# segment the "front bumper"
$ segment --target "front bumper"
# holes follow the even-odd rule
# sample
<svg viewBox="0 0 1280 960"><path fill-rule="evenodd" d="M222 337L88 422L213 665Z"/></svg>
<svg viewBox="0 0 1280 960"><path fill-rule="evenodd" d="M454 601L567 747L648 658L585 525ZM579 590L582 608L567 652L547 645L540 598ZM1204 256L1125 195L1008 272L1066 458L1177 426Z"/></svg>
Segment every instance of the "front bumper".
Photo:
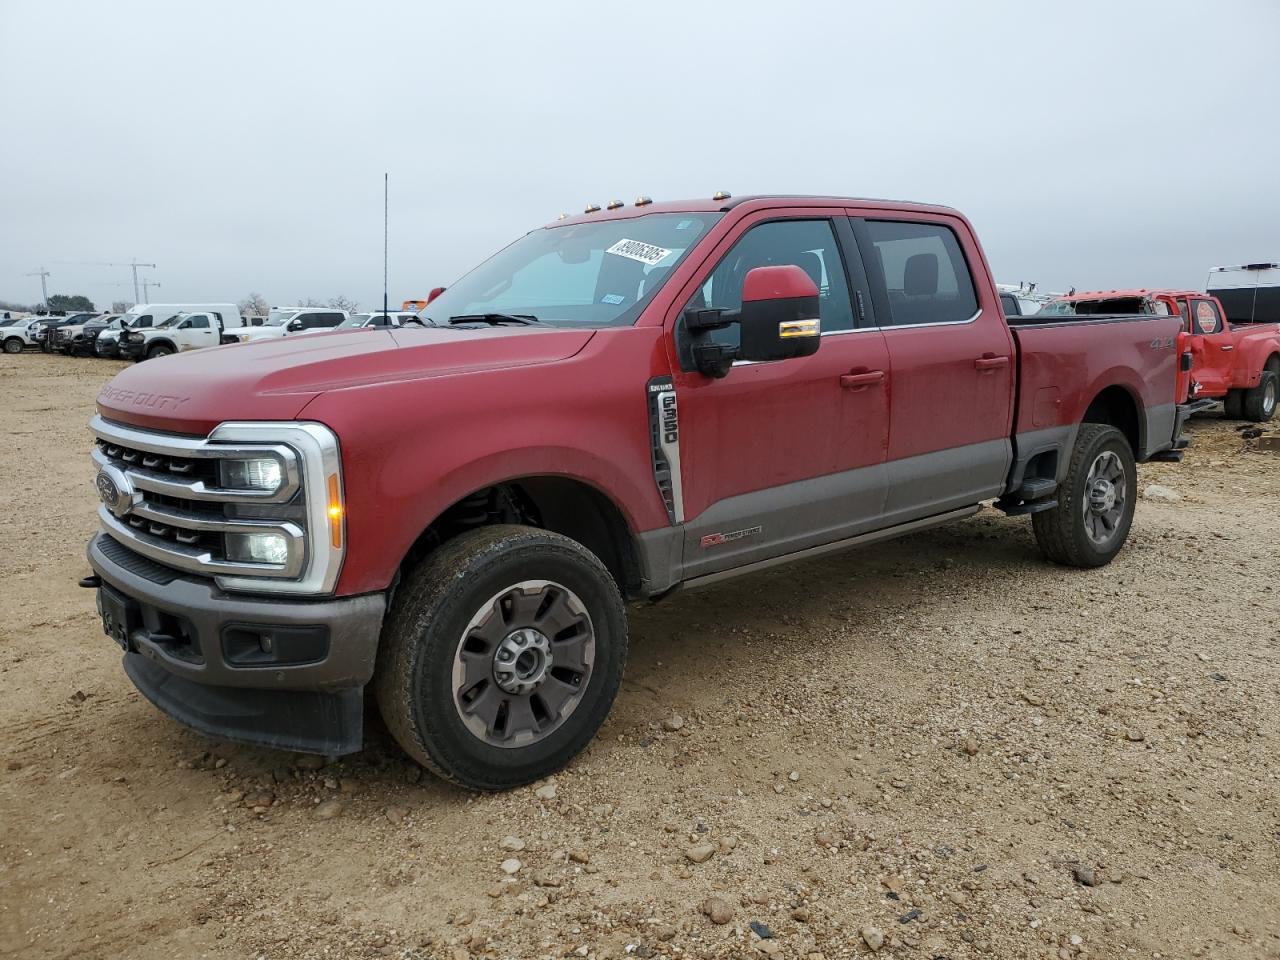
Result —
<svg viewBox="0 0 1280 960"><path fill-rule="evenodd" d="M331 755L355 752L362 746L363 687L371 680L385 605L383 593L324 600L268 600L229 595L217 589L211 580L182 574L136 555L101 532L88 543L88 561L102 583L98 592L98 612L130 610L124 626L114 619L114 638L125 649L124 669L141 693L162 711L201 733L244 743Z"/></svg>
<svg viewBox="0 0 1280 960"><path fill-rule="evenodd" d="M140 359L143 355L146 344L145 342L135 343L125 343L117 342L117 355L124 358L135 360Z"/></svg>
<svg viewBox="0 0 1280 960"><path fill-rule="evenodd" d="M118 342L114 339L103 340L100 338L94 342L94 351L97 356L106 357L114 357L119 356L119 347Z"/></svg>

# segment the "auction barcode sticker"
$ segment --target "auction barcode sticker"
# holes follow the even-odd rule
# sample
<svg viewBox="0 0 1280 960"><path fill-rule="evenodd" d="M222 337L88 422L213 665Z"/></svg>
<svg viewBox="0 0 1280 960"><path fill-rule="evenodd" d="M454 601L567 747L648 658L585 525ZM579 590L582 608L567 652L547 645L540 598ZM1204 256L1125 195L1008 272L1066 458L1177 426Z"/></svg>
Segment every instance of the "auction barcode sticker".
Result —
<svg viewBox="0 0 1280 960"><path fill-rule="evenodd" d="M605 252L625 257L650 265L656 265L673 251L658 246L623 238L605 251Z"/></svg>

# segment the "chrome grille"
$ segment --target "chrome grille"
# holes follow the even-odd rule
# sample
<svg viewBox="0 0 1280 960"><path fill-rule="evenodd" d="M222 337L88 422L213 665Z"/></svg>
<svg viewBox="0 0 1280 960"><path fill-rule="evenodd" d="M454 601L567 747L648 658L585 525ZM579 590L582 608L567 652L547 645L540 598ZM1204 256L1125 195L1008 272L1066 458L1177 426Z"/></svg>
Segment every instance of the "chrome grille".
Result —
<svg viewBox="0 0 1280 960"><path fill-rule="evenodd" d="M221 424L207 439L128 428L95 416L91 426L96 436L92 459L98 467L99 517L105 533L137 554L175 569L214 577L223 588L269 592L329 592L332 588L341 562L343 537L330 537L327 496L328 477L339 474L337 444L331 432L317 424ZM220 463L230 460L275 460L280 466L280 482L274 490L222 487ZM286 558L281 564L233 559L226 548L228 534L268 534L283 538ZM314 549L307 531L318 530Z"/></svg>

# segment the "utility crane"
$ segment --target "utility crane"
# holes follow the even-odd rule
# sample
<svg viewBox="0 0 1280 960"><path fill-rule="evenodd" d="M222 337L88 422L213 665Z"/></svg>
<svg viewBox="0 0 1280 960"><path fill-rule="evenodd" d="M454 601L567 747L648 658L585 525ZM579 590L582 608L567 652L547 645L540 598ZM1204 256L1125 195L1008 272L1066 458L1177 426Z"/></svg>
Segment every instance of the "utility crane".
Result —
<svg viewBox="0 0 1280 960"><path fill-rule="evenodd" d="M135 302L144 302L139 300L139 286L138 267L156 268L156 264L139 262L135 258L128 263L114 262L99 262L95 261L75 262L62 261L58 263L74 265L113 266L126 266L131 267Z"/></svg>
<svg viewBox="0 0 1280 960"><path fill-rule="evenodd" d="M36 271L25 274L25 276L39 276L41 280L42 292L44 307L48 312L48 299L46 278L52 274L42 266Z"/></svg>

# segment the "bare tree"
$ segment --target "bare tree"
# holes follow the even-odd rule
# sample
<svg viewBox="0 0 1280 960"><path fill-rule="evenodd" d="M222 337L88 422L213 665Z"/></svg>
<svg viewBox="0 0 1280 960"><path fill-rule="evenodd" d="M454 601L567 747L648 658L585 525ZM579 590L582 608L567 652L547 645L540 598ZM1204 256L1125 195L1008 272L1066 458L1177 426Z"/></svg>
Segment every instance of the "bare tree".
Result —
<svg viewBox="0 0 1280 960"><path fill-rule="evenodd" d="M237 305L239 310L242 315L253 316L266 316L269 312L269 305L263 296L258 293L252 292Z"/></svg>
<svg viewBox="0 0 1280 960"><path fill-rule="evenodd" d="M340 295L329 300L328 305L331 309L343 310L349 313L359 312L360 304L356 301L349 299L342 295Z"/></svg>

